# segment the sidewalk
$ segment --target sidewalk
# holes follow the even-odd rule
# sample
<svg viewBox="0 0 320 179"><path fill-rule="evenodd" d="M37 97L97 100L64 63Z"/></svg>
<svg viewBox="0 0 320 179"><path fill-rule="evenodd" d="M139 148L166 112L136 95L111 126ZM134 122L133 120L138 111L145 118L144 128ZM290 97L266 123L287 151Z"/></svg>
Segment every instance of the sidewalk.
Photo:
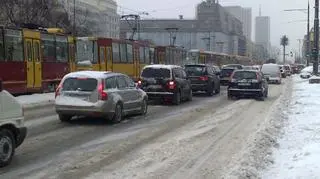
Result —
<svg viewBox="0 0 320 179"><path fill-rule="evenodd" d="M319 162L320 158L320 112L319 108L320 104L320 84L309 84L307 80L303 80L296 76L294 77L293 93L292 100L286 112L288 118L283 129L283 133L282 138L278 139L279 147L273 150L273 156L274 162L267 170L262 173L262 178L271 179L282 179L305 178L311 179L316 178L320 178L320 166Z"/></svg>
<svg viewBox="0 0 320 179"><path fill-rule="evenodd" d="M26 108L34 108L40 106L50 105L54 103L55 93L43 93L39 94L25 95L16 97L17 100Z"/></svg>

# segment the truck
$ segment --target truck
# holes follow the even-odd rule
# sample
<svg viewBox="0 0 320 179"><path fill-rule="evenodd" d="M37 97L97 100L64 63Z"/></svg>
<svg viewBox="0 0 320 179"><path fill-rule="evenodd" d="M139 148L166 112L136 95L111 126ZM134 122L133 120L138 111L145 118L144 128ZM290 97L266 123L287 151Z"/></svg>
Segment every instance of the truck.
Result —
<svg viewBox="0 0 320 179"><path fill-rule="evenodd" d="M23 142L26 137L27 133L27 129L24 124L24 110L22 104L19 103L14 96L7 91L3 89L2 81L0 78L0 168L4 167L10 164L15 153L16 148L18 148Z"/></svg>

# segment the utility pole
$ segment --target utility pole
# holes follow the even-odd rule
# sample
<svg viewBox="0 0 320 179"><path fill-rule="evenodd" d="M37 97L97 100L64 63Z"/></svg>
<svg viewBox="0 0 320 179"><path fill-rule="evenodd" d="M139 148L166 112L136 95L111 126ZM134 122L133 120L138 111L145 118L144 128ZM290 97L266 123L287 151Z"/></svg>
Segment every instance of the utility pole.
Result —
<svg viewBox="0 0 320 179"><path fill-rule="evenodd" d="M314 41L313 58L314 58L313 63L313 73L316 75L318 75L318 69L319 63L318 59L319 51L319 0L315 0L315 11L314 28L314 33L315 33L314 37Z"/></svg>
<svg viewBox="0 0 320 179"><path fill-rule="evenodd" d="M309 66L311 54L311 49L310 51L311 46L310 35L310 5L308 0L308 13L307 17L308 15L307 30L307 45L306 43L307 49L307 66Z"/></svg>
<svg viewBox="0 0 320 179"><path fill-rule="evenodd" d="M76 36L76 5L75 0L73 2L73 7L74 5L73 9L74 13L73 11L73 38L77 37Z"/></svg>

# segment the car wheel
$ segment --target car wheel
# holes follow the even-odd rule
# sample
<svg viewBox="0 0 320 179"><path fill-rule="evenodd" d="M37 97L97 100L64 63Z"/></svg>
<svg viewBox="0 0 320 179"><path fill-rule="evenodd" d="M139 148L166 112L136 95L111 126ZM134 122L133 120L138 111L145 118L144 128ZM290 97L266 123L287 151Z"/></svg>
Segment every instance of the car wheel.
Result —
<svg viewBox="0 0 320 179"><path fill-rule="evenodd" d="M68 122L71 121L72 117L73 116L67 115L59 114L59 117L60 121L64 122Z"/></svg>
<svg viewBox="0 0 320 179"><path fill-rule="evenodd" d="M207 95L209 96L213 96L214 94L214 84L212 84L212 85L207 91Z"/></svg>
<svg viewBox="0 0 320 179"><path fill-rule="evenodd" d="M191 89L190 89L187 100L190 101L194 100L193 99L193 93Z"/></svg>
<svg viewBox="0 0 320 179"><path fill-rule="evenodd" d="M148 104L146 99L143 99L142 103L141 104L141 109L140 114L142 115L146 115L148 111Z"/></svg>
<svg viewBox="0 0 320 179"><path fill-rule="evenodd" d="M1 129L0 132L0 167L4 167L10 164L14 155L15 149L15 141L13 133L9 130L7 129Z"/></svg>
<svg viewBox="0 0 320 179"><path fill-rule="evenodd" d="M115 107L115 110L112 118L112 122L117 123L121 122L121 121L123 118L123 109L121 104L119 103L117 103Z"/></svg>
<svg viewBox="0 0 320 179"><path fill-rule="evenodd" d="M215 91L216 94L220 94L220 84L217 89Z"/></svg>
<svg viewBox="0 0 320 179"><path fill-rule="evenodd" d="M173 99L173 104L175 105L179 105L181 102L181 95L180 91L179 91L175 93Z"/></svg>

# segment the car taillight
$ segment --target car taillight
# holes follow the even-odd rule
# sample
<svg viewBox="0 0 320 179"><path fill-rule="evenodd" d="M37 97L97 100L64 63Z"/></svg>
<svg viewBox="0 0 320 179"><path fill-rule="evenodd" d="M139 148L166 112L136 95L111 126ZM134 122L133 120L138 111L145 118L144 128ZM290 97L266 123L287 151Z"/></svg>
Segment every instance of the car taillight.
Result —
<svg viewBox="0 0 320 179"><path fill-rule="evenodd" d="M99 86L98 89L99 95L99 99L104 101L108 100L108 96L106 92L104 90L104 81L102 81Z"/></svg>
<svg viewBox="0 0 320 179"><path fill-rule="evenodd" d="M175 89L176 87L176 83L173 81L169 81L167 84L168 88L171 89Z"/></svg>
<svg viewBox="0 0 320 179"><path fill-rule="evenodd" d="M58 86L55 92L55 98L58 98L56 97L60 95L60 92L62 88L62 81Z"/></svg>
<svg viewBox="0 0 320 179"><path fill-rule="evenodd" d="M198 78L202 81L208 81L208 76L201 76Z"/></svg>

